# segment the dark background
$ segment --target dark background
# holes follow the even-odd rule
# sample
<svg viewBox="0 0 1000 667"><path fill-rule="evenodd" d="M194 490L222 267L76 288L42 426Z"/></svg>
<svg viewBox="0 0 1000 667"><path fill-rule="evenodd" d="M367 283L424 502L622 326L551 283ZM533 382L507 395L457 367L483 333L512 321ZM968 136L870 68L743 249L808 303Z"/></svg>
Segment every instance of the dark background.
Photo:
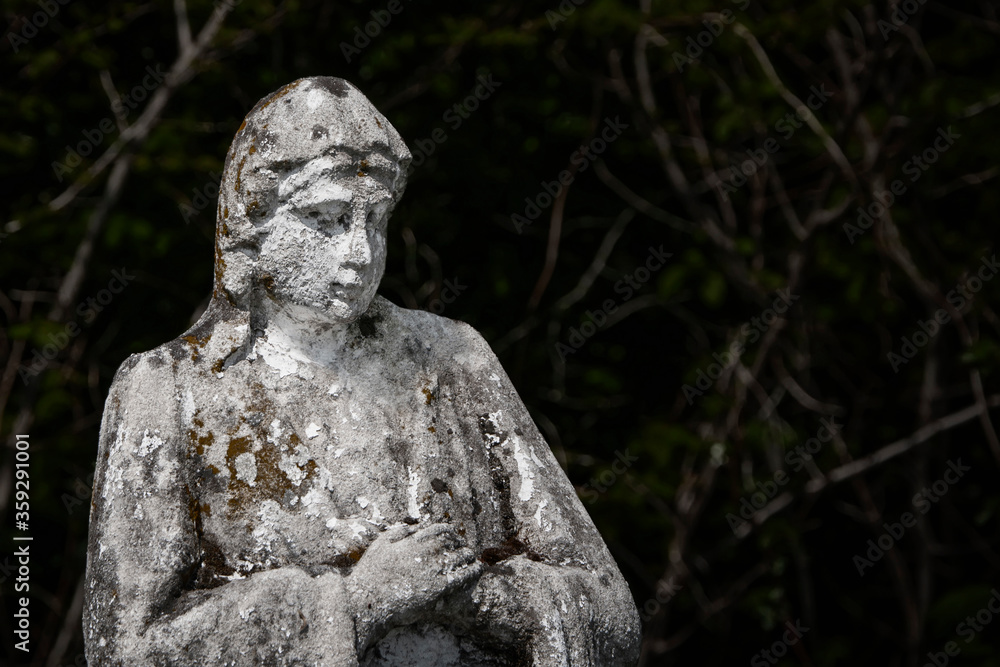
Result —
<svg viewBox="0 0 1000 667"><path fill-rule="evenodd" d="M232 136L255 101L300 76L334 75L355 83L392 122L417 156L437 127L447 136L415 170L390 224L390 261L380 293L397 303L469 322L490 341L612 550L644 616L644 665L772 664L762 656L792 622L810 628L777 664L922 665L953 640L962 651L954 664L997 665L998 616L969 642L957 625L983 608L1000 579L1000 444L997 433L1000 280L987 280L961 304L953 294L996 252L1000 14L997 2L699 1L458 2L410 0L348 60L343 51L389 2L247 1L216 9L210 2L121 2L45 1L5 2L0 103L0 318L0 564L0 663L44 666L84 664L80 619L91 481L103 402L114 372L126 357L179 336L199 315L211 290L215 188ZM31 534L31 653L13 650L13 539ZM18 433L31 434L30 529L15 530L13 446ZM553 206L541 195L610 118L628 125L594 161L583 160ZM747 534L728 519L779 471L788 476ZM860 576L856 560L908 510L918 522ZM969 470L922 514L912 498L960 460ZM804 466L786 457L831 419L843 427ZM501 83L458 127L447 111L473 93L480 75ZM867 230L849 228L895 180L900 193ZM659 247L672 256L633 291L621 284ZM750 150L767 159L724 199L721 188ZM785 118L821 86L832 95L816 107L811 127ZM138 88L139 101L118 126L110 99ZM798 298L777 321L766 311L785 288ZM710 365L739 339L747 349L725 368ZM120 294L101 293L121 268L134 277ZM510 216L525 214L527 197L543 206L531 224L515 225ZM147 66L171 75L144 92ZM956 137L942 152L931 147L949 126ZM941 309L951 321L935 329L926 323ZM757 337L742 325L771 318ZM925 172L906 164L928 150ZM47 344L51 360L30 370ZM89 313L88 298L108 301Z"/></svg>

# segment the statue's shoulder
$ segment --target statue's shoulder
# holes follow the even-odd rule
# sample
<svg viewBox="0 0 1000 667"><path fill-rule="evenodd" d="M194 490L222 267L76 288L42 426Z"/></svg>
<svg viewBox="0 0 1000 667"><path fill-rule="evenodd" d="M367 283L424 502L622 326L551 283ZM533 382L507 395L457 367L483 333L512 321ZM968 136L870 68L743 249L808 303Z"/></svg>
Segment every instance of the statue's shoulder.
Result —
<svg viewBox="0 0 1000 667"><path fill-rule="evenodd" d="M164 344L154 349L133 354L124 360L116 371L105 400L102 422L102 434L110 433L112 425L124 420L137 424L154 423L167 417L174 407L175 387L175 374L168 344Z"/></svg>
<svg viewBox="0 0 1000 667"><path fill-rule="evenodd" d="M181 335L150 350L130 355L117 370L110 389L117 394L143 395L152 400L173 394L178 380L192 379L196 376L220 373L228 364L237 360L250 342L249 318L246 314L234 309L223 312L216 306L210 306L197 322Z"/></svg>
<svg viewBox="0 0 1000 667"><path fill-rule="evenodd" d="M230 366L246 357L253 344L249 313L232 307L222 300L213 299L206 311L187 331L150 352L171 365L176 378L192 381L218 375Z"/></svg>
<svg viewBox="0 0 1000 667"><path fill-rule="evenodd" d="M123 361L117 370L112 381L111 390L121 393L126 393L136 390L138 386L153 383L161 383L165 380L172 380L173 376L169 344L165 343L151 350L132 354Z"/></svg>
<svg viewBox="0 0 1000 667"><path fill-rule="evenodd" d="M393 344L419 345L436 356L473 370L497 363L495 355L481 334L473 327L465 322L448 318L425 311L400 307L377 295L373 303L375 316L384 320L385 331L394 339Z"/></svg>

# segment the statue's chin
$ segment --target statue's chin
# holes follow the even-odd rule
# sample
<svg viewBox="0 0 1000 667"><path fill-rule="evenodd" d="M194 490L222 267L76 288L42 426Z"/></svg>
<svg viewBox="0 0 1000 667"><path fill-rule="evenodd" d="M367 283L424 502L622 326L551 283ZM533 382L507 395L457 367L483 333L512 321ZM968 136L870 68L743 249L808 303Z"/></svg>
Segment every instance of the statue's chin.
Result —
<svg viewBox="0 0 1000 667"><path fill-rule="evenodd" d="M361 316L367 309L370 301L363 304L358 301L352 300L344 300L334 297L327 313L336 319L346 324L353 322Z"/></svg>
<svg viewBox="0 0 1000 667"><path fill-rule="evenodd" d="M310 313L318 320L324 320L336 324L346 325L352 323L365 313L371 304L372 298L366 295L362 297L346 297L330 296L321 303L314 302L310 303L296 303L296 309L300 314L304 311Z"/></svg>

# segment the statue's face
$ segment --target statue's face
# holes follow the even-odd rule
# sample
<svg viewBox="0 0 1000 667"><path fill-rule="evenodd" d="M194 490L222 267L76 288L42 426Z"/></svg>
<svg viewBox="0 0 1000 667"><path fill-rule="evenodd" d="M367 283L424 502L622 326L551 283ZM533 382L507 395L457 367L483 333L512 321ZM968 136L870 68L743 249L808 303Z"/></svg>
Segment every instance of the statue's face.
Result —
<svg viewBox="0 0 1000 667"><path fill-rule="evenodd" d="M302 306L320 312L324 318L352 322L367 310L385 270L386 250L386 226L393 202L390 186L399 167L379 153L337 151L336 155L317 158L283 178L279 185L277 209L265 222L267 232L257 260L260 279L268 295L279 302Z"/></svg>

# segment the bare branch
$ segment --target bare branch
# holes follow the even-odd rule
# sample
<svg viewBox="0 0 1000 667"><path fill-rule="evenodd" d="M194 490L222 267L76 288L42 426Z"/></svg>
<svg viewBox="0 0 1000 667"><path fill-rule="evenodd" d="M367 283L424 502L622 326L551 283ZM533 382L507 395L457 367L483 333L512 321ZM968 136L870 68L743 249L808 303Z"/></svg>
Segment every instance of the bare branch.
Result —
<svg viewBox="0 0 1000 667"><path fill-rule="evenodd" d="M192 46L192 35L187 13L186 0L174 0L174 8L177 24L178 48L179 53L184 53L190 50Z"/></svg>
<svg viewBox="0 0 1000 667"><path fill-rule="evenodd" d="M200 33L192 48L180 53L161 85L152 95L149 102L136 122L128 127L88 170L62 193L51 201L49 205L53 211L59 211L72 202L89 183L112 164L130 143L143 141L158 121L174 90L182 83L195 74L192 66L218 32L226 15L230 9L230 4L220 2Z"/></svg>
<svg viewBox="0 0 1000 667"><path fill-rule="evenodd" d="M747 42L769 80L778 90L782 96L795 110L808 109L806 105L786 87L777 74L766 53L754 35L742 23L735 23L733 31ZM829 135L812 112L801 114L807 124L822 141L831 157L840 168L846 178L852 183L857 184L857 178L849 161L838 144Z"/></svg>
<svg viewBox="0 0 1000 667"><path fill-rule="evenodd" d="M537 308L554 272L561 238L562 225L565 207L571 183L564 186L559 192L554 202L550 219L549 234L544 265L527 304L529 312ZM568 169L574 177L577 170L576 162L572 162Z"/></svg>
<svg viewBox="0 0 1000 667"><path fill-rule="evenodd" d="M114 85L110 72L106 69L102 69L99 76L103 88L109 99L110 104L116 124L120 133L125 131L128 127L124 120L114 111L120 107L121 103L121 98L117 90Z"/></svg>
<svg viewBox="0 0 1000 667"><path fill-rule="evenodd" d="M973 405L941 418L922 427L909 436L885 446L868 456L840 466L831 471L823 478L810 480L805 487L806 494L813 495L818 494L829 486L837 484L863 474L899 456L908 452L939 434L979 417L983 409L978 405ZM750 534L753 528L759 527L774 515L791 505L796 497L790 492L784 492L754 514L752 521L742 525L741 529L737 531L737 538L741 540ZM1000 395L995 395L984 401L987 409L1000 406Z"/></svg>
<svg viewBox="0 0 1000 667"><path fill-rule="evenodd" d="M603 160L598 160L594 165L595 172L601 182L614 192L633 208L653 219L663 223L676 230L691 234L697 228L695 224L687 220L674 215L656 206L633 191L610 172Z"/></svg>
<svg viewBox="0 0 1000 667"><path fill-rule="evenodd" d="M562 297L553 305L556 310L564 310L581 300L585 296L596 279L604 269L614 247L624 232L628 224L635 215L635 210L627 207L617 218L615 222L605 235L589 267L580 278L576 286L569 292Z"/></svg>

